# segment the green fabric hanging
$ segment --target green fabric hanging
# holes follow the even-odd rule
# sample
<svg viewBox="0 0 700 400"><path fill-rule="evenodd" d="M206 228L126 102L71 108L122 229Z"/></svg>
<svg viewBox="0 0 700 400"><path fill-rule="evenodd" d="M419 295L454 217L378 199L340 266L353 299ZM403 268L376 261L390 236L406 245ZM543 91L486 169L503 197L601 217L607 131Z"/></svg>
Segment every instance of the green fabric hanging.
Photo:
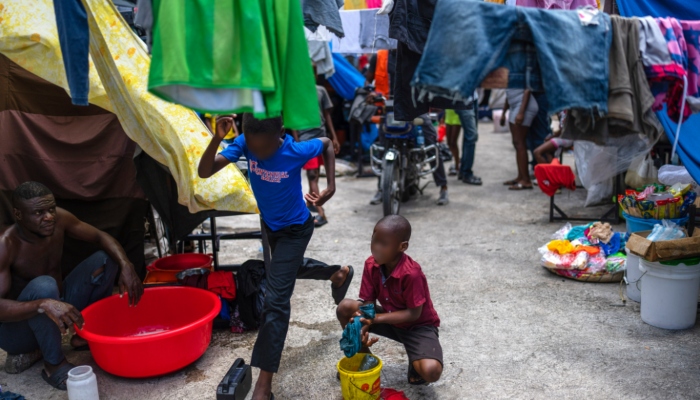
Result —
<svg viewBox="0 0 700 400"><path fill-rule="evenodd" d="M227 113L253 112L258 119L283 115L285 127L292 129L305 129L320 126L314 78L303 29L303 18L300 2L282 0L153 0L154 20L152 59L149 75L149 91L160 98L187 106L200 112L218 114Z"/></svg>

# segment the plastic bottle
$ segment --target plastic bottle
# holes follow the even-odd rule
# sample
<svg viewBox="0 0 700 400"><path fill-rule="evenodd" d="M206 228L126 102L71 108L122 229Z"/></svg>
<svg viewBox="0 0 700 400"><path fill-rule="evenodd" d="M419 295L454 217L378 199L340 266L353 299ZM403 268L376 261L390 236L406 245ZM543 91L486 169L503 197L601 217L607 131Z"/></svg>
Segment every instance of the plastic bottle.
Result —
<svg viewBox="0 0 700 400"><path fill-rule="evenodd" d="M99 400L99 396L96 377L91 367L89 366L79 366L72 369L68 372L67 387L68 396L69 400Z"/></svg>
<svg viewBox="0 0 700 400"><path fill-rule="evenodd" d="M418 125L417 127L416 125L416 135L415 137L416 147L423 147L425 143L425 138L423 133L422 126Z"/></svg>

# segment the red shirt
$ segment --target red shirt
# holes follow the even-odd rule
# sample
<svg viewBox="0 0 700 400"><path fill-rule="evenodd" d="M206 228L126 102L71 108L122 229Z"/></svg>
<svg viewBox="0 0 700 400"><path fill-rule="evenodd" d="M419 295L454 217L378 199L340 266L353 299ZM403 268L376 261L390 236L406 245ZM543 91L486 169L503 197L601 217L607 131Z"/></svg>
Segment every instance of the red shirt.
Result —
<svg viewBox="0 0 700 400"><path fill-rule="evenodd" d="M440 320L431 300L427 280L419 264L414 261L410 256L404 254L390 276L384 279L381 267L377 264L371 255L365 263L359 297L366 302L379 302L386 312L393 312L423 306L421 316L414 322L396 325L397 328L406 329L416 326L432 326L439 327Z"/></svg>

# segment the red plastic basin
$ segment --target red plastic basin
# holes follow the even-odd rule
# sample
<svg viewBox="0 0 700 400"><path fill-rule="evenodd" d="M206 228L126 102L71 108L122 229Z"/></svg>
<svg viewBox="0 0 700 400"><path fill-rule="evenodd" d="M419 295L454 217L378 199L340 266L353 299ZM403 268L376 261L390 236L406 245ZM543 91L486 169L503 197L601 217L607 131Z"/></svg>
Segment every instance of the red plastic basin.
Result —
<svg viewBox="0 0 700 400"><path fill-rule="evenodd" d="M218 297L209 291L188 287L159 287L146 289L137 307L128 307L127 296L114 295L90 305L82 312L85 322L84 329L78 333L87 340L93 357L98 365L107 372L121 377L138 378L158 376L176 371L196 361L207 349L211 341L213 320L220 310L221 303Z"/></svg>
<svg viewBox="0 0 700 400"><path fill-rule="evenodd" d="M147 270L152 271L156 270L173 271L178 271L195 268L207 268L211 267L213 260L213 256L208 254L190 253L185 253L183 254L177 254L161 258L155 261L147 267Z"/></svg>

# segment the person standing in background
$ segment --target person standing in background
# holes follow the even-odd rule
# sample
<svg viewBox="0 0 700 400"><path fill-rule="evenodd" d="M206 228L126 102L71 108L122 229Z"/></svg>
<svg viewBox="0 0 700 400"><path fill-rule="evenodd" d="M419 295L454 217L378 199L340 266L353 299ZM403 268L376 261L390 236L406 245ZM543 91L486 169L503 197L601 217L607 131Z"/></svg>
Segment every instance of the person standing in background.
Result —
<svg viewBox="0 0 700 400"><path fill-rule="evenodd" d="M293 135L296 141L300 142L318 138L329 137L332 142L335 154L339 153L340 147L332 121L331 112L333 108L332 102L328 93L324 87L316 85L320 113L321 127L297 131L293 131ZM322 154L310 160L309 160L303 168L306 172L309 184L309 193L318 195L320 191L319 187L320 167L324 162ZM322 206L315 206L307 202L307 206L311 211L319 213L314 219L314 223L316 227L320 227L328 223L325 211Z"/></svg>

